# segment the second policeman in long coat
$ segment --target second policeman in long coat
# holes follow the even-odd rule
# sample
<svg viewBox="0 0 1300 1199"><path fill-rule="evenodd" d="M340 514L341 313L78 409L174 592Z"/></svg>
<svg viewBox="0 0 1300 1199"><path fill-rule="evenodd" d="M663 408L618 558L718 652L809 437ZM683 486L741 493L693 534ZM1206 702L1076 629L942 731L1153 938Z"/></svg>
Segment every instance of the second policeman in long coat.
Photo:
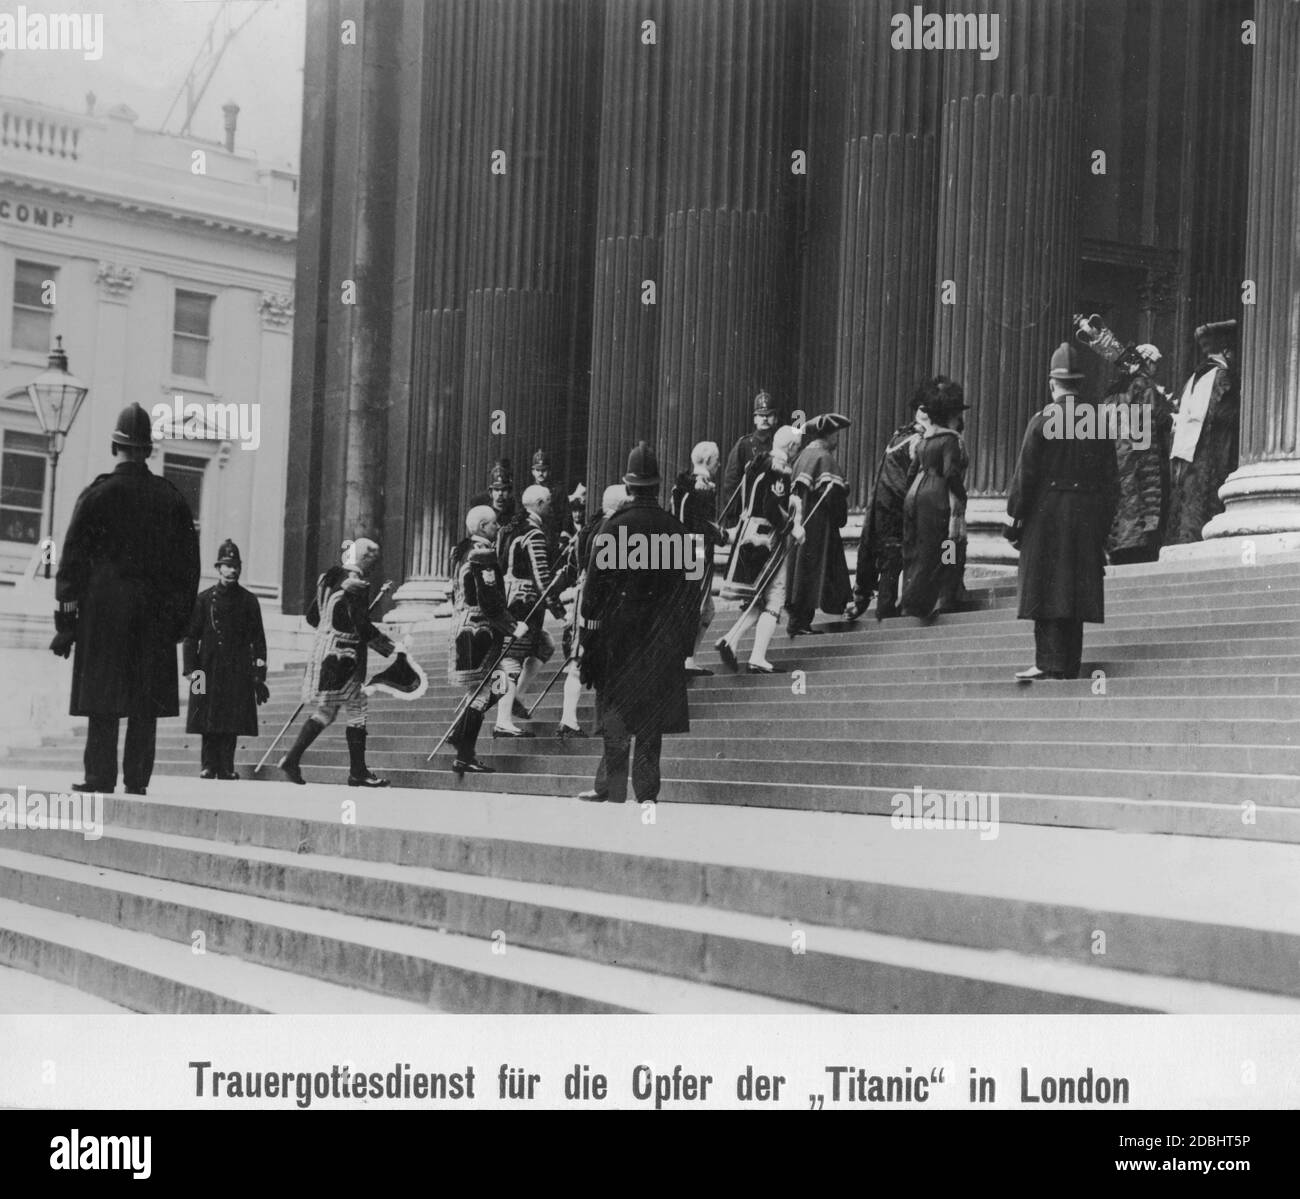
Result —
<svg viewBox="0 0 1300 1199"><path fill-rule="evenodd" d="M602 561L602 537L619 540L625 528L629 546L639 537L671 536L685 546L691 538L682 522L658 506L659 472L655 454L643 441L631 453L624 481L630 497L626 506L606 519L593 543L583 595L582 678L594 686L605 746L593 788L578 797L592 801L626 802L630 742L637 742L630 778L638 802L655 801L660 789L660 758L663 735L690 731L685 660L691 648L697 587L686 578L686 568L611 568Z"/></svg>
<svg viewBox="0 0 1300 1199"><path fill-rule="evenodd" d="M1022 680L1077 677L1081 664L1083 623L1103 623L1105 551L1118 493L1115 445L1096 421L1091 436L1078 436L1079 422L1069 423L1084 376L1079 369L1076 349L1064 342L1053 355L1049 379L1052 401L1029 421L1008 500L1008 514L1023 526L1019 564L1019 618L1035 621L1036 664L1015 676Z"/></svg>

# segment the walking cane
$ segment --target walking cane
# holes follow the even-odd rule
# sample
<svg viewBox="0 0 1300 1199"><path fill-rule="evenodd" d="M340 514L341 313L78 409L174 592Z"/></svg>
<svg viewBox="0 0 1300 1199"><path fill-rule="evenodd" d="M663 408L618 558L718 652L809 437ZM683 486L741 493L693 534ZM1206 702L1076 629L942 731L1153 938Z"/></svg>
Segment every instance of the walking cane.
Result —
<svg viewBox="0 0 1300 1199"><path fill-rule="evenodd" d="M474 691L463 700L456 710L452 723L427 757L426 762L431 761L448 739L459 721L463 713L474 701L502 662L517 638L512 635L507 637L498 655ZM521 622L526 624L544 603L551 590L563 576L563 570L558 567L551 581ZM561 560L561 568L576 545L576 536Z"/></svg>
<svg viewBox="0 0 1300 1199"><path fill-rule="evenodd" d="M527 711L529 720L558 679L566 670L570 664L576 660L571 654L548 682L543 691Z"/></svg>
<svg viewBox="0 0 1300 1199"><path fill-rule="evenodd" d="M259 773L281 739L299 715L305 706L305 700L299 704L273 741L253 772L254 776ZM372 611L392 585L392 580L386 580L366 611Z"/></svg>

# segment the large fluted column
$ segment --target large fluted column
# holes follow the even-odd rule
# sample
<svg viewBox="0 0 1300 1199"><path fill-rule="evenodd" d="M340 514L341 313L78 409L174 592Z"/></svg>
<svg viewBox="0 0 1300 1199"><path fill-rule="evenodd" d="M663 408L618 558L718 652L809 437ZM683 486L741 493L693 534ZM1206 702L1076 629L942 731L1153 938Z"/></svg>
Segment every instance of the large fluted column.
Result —
<svg viewBox="0 0 1300 1199"><path fill-rule="evenodd" d="M671 23L659 36L669 56L662 268L659 286L659 407L655 440L663 470L682 469L694 442L707 438L723 444L748 427L749 402L760 387L781 391L795 364L781 361L780 313L789 311L792 272L781 270L784 232L781 208L783 181L791 175L791 147L783 136L783 120L787 113L786 25L795 13L784 0L694 0L671 7Z"/></svg>
<svg viewBox="0 0 1300 1199"><path fill-rule="evenodd" d="M594 512L601 486L622 476L629 447L639 439L653 440L656 433L655 377L658 364L658 297L644 288L646 282L661 287L660 194L663 150L662 110L668 50L664 0L608 0L605 17L598 202L596 229L590 407L588 420L587 477L593 493L588 502Z"/></svg>
<svg viewBox="0 0 1300 1199"><path fill-rule="evenodd" d="M467 173L471 181L465 313L465 363L462 404L461 499L486 486L490 461L504 455L514 459L517 488L528 482L528 461L535 447L545 447L558 461L558 471L571 472L569 434L585 428L585 411L579 425L570 410L573 404L585 405L585 383L574 378L572 309L589 268L581 238L585 196L586 81L595 67L599 10L576 0L476 0L475 84L464 119L474 124Z"/></svg>
<svg viewBox="0 0 1300 1199"><path fill-rule="evenodd" d="M295 341L290 426L291 453L285 507L284 608L301 611L317 573L336 553L342 537L378 536L384 515L388 356L391 333L392 194L389 182L395 170L396 141L389 134L397 84L396 60L403 14L401 7L372 0L319 0L308 23L297 291L302 333ZM343 44L339 31L343 20L353 21L359 34L356 44Z"/></svg>
<svg viewBox="0 0 1300 1199"><path fill-rule="evenodd" d="M971 458L968 516L971 559L1006 560L1007 549L996 533L1028 416L1046 401L1046 378L1051 350L1068 336L1077 261L1076 194L1081 167L1077 120L1079 105L1079 57L1082 52L1082 11L1079 0L983 0L968 9L1000 17L999 56L986 61L976 52L945 52L936 309L935 371L951 375L965 387L969 404L966 438ZM954 303L945 303L944 286L950 282Z"/></svg>
<svg viewBox="0 0 1300 1199"><path fill-rule="evenodd" d="M1241 464L1219 492L1227 509L1208 523L1202 535L1208 540L1242 536L1257 538L1271 534L1266 546L1293 548L1300 544L1300 235L1300 45L1300 2L1296 0L1257 0L1250 134L1250 174L1245 275L1256 284L1256 304L1244 306L1240 356L1242 396L1241 421Z"/></svg>
<svg viewBox="0 0 1300 1199"><path fill-rule="evenodd" d="M890 43L895 0L854 0L850 16L848 47L850 58L844 153L835 408L853 417L844 458L855 482L850 494L864 499L881 448L897 423L918 380L928 374L932 355L933 295L938 187L938 121L942 67L935 55L894 50Z"/></svg>

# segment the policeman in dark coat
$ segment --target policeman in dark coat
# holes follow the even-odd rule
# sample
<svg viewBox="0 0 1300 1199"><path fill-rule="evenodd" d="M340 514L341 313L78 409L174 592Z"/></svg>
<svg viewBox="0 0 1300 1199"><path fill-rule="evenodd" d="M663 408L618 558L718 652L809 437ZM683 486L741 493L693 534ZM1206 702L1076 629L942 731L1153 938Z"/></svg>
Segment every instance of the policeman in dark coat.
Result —
<svg viewBox="0 0 1300 1199"><path fill-rule="evenodd" d="M607 518L592 540L582 601L583 630L580 651L582 681L595 687L605 749L591 790L580 793L580 800L626 802L630 741L636 739L631 782L638 802L655 801L660 788L660 759L663 735L690 731L684 662L691 648L697 590L685 576L693 547L684 524L658 506L659 470L654 451L643 441L632 450L624 480L630 497L626 506ZM675 543L681 547L676 566L664 550Z"/></svg>
<svg viewBox="0 0 1300 1199"><path fill-rule="evenodd" d="M243 565L237 545L229 539L222 544L216 560L219 583L199 594L183 644L183 672L190 681L187 732L202 735L200 778L237 780L234 759L238 735L254 736L258 733L257 706L270 698L266 682L266 646L260 606L256 597L238 584Z"/></svg>
<svg viewBox="0 0 1300 1199"><path fill-rule="evenodd" d="M90 718L84 755L85 779L74 790L111 793L117 782L119 720L128 720L122 763L123 780L127 794L144 794L153 770L157 718L179 714L176 650L195 602L200 572L198 541L191 512L182 494L166 479L150 473L146 463L153 446L150 414L134 403L121 411L112 438L112 453L122 459L112 472L98 477L79 496L67 533L57 573L54 652L66 658L75 643L70 713Z"/></svg>
<svg viewBox="0 0 1300 1199"><path fill-rule="evenodd" d="M503 548L500 538L523 515L515 496L513 471L510 459L502 458L495 462L490 470L488 488L470 497L468 505L470 509L481 506L490 506L495 511L499 533L498 550Z"/></svg>
<svg viewBox="0 0 1300 1199"><path fill-rule="evenodd" d="M546 488L550 496L550 504L544 526L547 533L548 540L552 547L560 546L566 535L572 536L576 529L571 516L567 488L561 483L553 480L549 454L540 448L535 451L531 463L531 472L534 484Z"/></svg>
<svg viewBox="0 0 1300 1199"><path fill-rule="evenodd" d="M1019 571L1019 618L1035 621L1036 665L1016 674L1019 680L1077 678L1081 666L1083 622L1103 623L1105 549L1118 498L1116 447L1105 421L1088 417L1095 406L1078 396L1083 377L1074 345L1063 343L1052 356L1049 383L1052 401L1029 421L1008 500L1008 514L1021 525Z"/></svg>
<svg viewBox="0 0 1300 1199"><path fill-rule="evenodd" d="M736 494L742 482L751 483L756 473L749 468L770 453L774 434L779 422L779 409L768 392L760 390L755 398L753 406L754 431L743 436L733 445L724 467L720 505L730 505L726 511L719 514L719 519L725 527L734 526L745 509L746 493Z"/></svg>

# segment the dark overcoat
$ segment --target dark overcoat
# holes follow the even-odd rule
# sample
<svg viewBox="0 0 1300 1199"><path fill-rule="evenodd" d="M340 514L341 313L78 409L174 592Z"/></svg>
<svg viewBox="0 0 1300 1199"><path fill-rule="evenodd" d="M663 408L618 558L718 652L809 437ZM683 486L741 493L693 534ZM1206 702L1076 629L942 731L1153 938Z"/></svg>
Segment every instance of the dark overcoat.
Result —
<svg viewBox="0 0 1300 1199"><path fill-rule="evenodd" d="M96 478L80 495L67 530L57 574L56 598L62 607L77 604L70 713L75 716L166 717L179 714L176 643L182 638L194 606L200 574L198 539L190 509L178 489L165 478L151 473L144 462L119 462L114 471Z"/></svg>
<svg viewBox="0 0 1300 1199"><path fill-rule="evenodd" d="M1117 467L1114 441L1103 437L1075 438L1043 435L1049 407L1030 418L1008 500L1008 515L1024 523L1019 560L1019 617L1023 619L1070 619L1098 623L1104 622L1105 547L1117 500Z"/></svg>
<svg viewBox="0 0 1300 1199"><path fill-rule="evenodd" d="M836 615L841 614L851 599L851 586L840 532L847 520L847 485L834 456L823 441L816 439L803 448L792 467L791 494L801 497L805 538L801 545L791 540L787 566L787 586L786 609L793 613L811 613L817 609Z"/></svg>
<svg viewBox="0 0 1300 1199"><path fill-rule="evenodd" d="M255 684L266 681L266 645L260 605L255 595L235 582L224 586L216 585L199 594L183 644L183 668L186 673L202 670L202 688L197 690L191 677L186 729L188 733L254 736L258 731Z"/></svg>
<svg viewBox="0 0 1300 1199"><path fill-rule="evenodd" d="M601 709L616 711L633 735L689 732L685 659L692 651L698 585L686 579L684 569L612 569L602 563L600 541L592 545L582 597L583 637L582 679L596 688ZM599 532L618 538L620 528L626 528L629 540L636 534L689 536L685 526L651 497L639 496L603 522Z"/></svg>
<svg viewBox="0 0 1300 1199"><path fill-rule="evenodd" d="M953 504L965 502L966 455L957 431L941 426L935 426L919 441L910 469L910 483L905 497L902 548L904 578L901 605L910 615L927 616L953 582L949 577L955 570L955 557L946 562L945 546L949 542Z"/></svg>

